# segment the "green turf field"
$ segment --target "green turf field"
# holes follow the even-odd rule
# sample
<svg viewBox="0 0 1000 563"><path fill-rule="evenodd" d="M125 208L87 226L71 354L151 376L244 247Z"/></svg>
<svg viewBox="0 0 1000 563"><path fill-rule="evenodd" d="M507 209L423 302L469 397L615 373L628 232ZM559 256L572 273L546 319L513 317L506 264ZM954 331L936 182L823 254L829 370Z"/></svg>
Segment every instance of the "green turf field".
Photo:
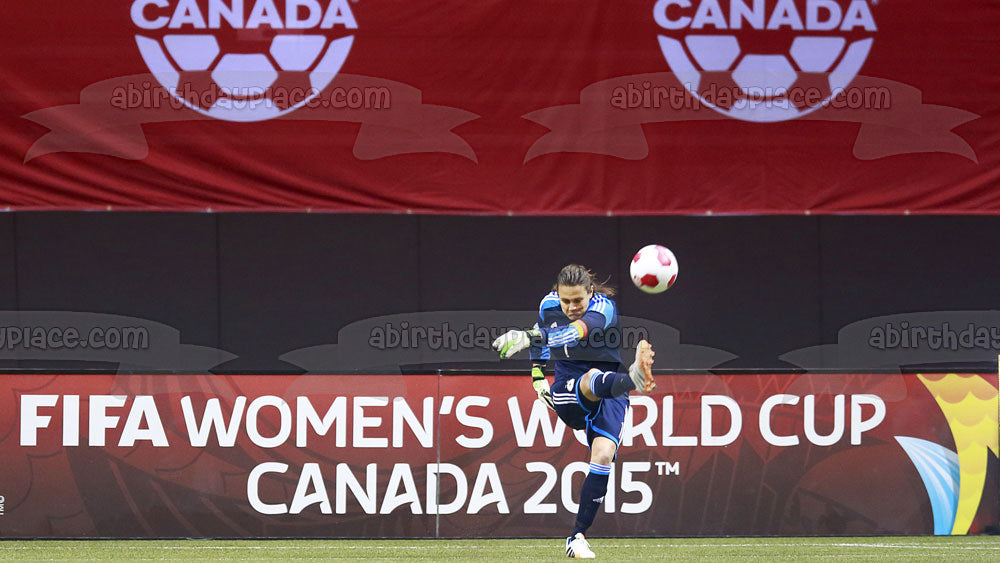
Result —
<svg viewBox="0 0 1000 563"><path fill-rule="evenodd" d="M565 560L560 540L507 540L289 540L261 541L184 540L164 541L0 541L0 560L238 560L354 559L375 560L419 559L432 561L451 560ZM962 537L766 538L669 539L597 538L590 540L599 560L665 559L707 561L766 560L927 561L1000 561L1000 536Z"/></svg>

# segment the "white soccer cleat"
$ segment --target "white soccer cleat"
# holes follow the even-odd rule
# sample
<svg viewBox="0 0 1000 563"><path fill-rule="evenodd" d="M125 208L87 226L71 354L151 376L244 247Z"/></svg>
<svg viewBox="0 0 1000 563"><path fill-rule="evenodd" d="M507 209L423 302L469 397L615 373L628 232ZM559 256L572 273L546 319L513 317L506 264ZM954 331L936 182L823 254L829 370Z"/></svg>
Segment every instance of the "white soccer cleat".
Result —
<svg viewBox="0 0 1000 563"><path fill-rule="evenodd" d="M656 386L651 370L655 354L650 344L645 340L641 340L637 348L635 360L629 369L629 376L635 386L635 390L645 394L650 393Z"/></svg>
<svg viewBox="0 0 1000 563"><path fill-rule="evenodd" d="M569 558L585 558L592 559L597 557L590 548L590 545L582 533L578 533L574 536L566 539L566 553Z"/></svg>

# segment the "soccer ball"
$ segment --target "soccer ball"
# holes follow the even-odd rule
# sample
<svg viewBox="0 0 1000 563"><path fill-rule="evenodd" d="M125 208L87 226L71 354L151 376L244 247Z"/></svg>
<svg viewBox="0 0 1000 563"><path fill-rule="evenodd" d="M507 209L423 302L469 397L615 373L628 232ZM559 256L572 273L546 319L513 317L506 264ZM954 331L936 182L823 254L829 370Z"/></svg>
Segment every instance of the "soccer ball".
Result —
<svg viewBox="0 0 1000 563"><path fill-rule="evenodd" d="M672 25L659 36L660 47L674 75L688 91L713 110L732 118L755 122L776 122L798 118L828 105L835 96L850 85L867 59L874 41L875 24L867 4L844 0L819 6L810 1L753 3L753 10L760 17L742 21L748 10L749 2L729 2L730 14L720 13L717 0L701 0L694 23L684 28Z"/></svg>
<svg viewBox="0 0 1000 563"><path fill-rule="evenodd" d="M630 274L632 281L637 288L644 292L652 294L662 293L671 287L676 280L678 273L678 263L673 253L666 247L654 244L643 247L635 255L630 265Z"/></svg>
<svg viewBox="0 0 1000 563"><path fill-rule="evenodd" d="M787 52L754 53L744 51L737 37L732 35L689 35L682 41L664 36L660 36L661 47L671 68L687 89L713 110L736 119L758 122L784 121L807 115L829 103L834 94L848 86L868 56L872 43L872 39L858 40L847 46L844 37L795 37Z"/></svg>
<svg viewBox="0 0 1000 563"><path fill-rule="evenodd" d="M323 91L339 72L351 49L353 35L330 40L323 35L264 32L251 40L228 40L222 49L217 35L201 34L166 34L161 37L135 36L139 51L150 70L163 87L190 109L207 116L227 121L250 122L276 118L301 108Z"/></svg>

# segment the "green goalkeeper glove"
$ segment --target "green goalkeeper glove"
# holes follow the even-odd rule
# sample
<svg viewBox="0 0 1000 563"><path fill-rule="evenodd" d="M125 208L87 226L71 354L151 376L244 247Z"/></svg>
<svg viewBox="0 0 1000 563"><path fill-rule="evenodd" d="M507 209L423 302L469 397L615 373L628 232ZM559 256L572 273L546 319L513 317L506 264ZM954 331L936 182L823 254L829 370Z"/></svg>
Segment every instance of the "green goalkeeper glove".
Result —
<svg viewBox="0 0 1000 563"><path fill-rule="evenodd" d="M509 331L495 340L492 345L493 349L499 352L501 359L508 359L517 353L529 347L534 343L541 346L544 338L542 332L537 329L532 329L527 331L519 330L513 330Z"/></svg>
<svg viewBox="0 0 1000 563"><path fill-rule="evenodd" d="M549 409L555 411L554 404L550 391L550 387L540 367L536 366L532 368L532 385L535 390L538 397L538 400L545 404Z"/></svg>

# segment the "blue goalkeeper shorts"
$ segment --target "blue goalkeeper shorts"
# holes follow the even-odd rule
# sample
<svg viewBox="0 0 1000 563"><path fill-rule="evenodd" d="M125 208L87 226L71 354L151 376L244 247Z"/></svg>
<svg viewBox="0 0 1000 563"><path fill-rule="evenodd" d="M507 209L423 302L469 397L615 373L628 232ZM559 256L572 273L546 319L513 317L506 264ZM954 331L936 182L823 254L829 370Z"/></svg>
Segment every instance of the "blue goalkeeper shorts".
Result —
<svg viewBox="0 0 1000 563"><path fill-rule="evenodd" d="M566 425L575 430L586 430L588 444L592 444L594 438L600 436L610 439L618 446L620 443L625 417L630 404L627 396L601 399L595 402L589 400L579 392L579 377L575 378L556 379L550 389L557 414Z"/></svg>

